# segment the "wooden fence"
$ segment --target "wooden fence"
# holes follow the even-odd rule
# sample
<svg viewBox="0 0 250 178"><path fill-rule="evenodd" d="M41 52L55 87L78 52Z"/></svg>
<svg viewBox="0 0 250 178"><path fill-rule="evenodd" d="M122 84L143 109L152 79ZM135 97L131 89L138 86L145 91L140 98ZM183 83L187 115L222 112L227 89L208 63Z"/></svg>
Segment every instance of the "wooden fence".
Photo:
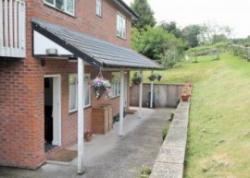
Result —
<svg viewBox="0 0 250 178"><path fill-rule="evenodd" d="M154 84L154 105L156 108L171 107L177 107L180 97L182 86L183 88L183 84ZM132 85L134 86L130 87L130 106L135 106L136 108L139 104L139 86L137 85ZM143 84L143 93L142 106L145 107L149 107L150 103L150 84Z"/></svg>

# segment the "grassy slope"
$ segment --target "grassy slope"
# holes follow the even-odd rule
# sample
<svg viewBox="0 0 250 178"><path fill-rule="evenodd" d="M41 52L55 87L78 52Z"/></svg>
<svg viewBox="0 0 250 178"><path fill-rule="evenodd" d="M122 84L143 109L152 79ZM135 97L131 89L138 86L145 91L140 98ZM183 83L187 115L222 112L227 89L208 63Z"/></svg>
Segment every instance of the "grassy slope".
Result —
<svg viewBox="0 0 250 178"><path fill-rule="evenodd" d="M217 61L213 61L210 59L200 59L200 63L184 64L178 68L169 70L165 73L164 82L176 83L186 81L192 81L194 86L191 109L190 125L188 141L188 151L186 161L186 165L185 178L203 178L207 177L226 178L246 178L250 177L250 63L239 59L228 54L221 56L221 60Z"/></svg>

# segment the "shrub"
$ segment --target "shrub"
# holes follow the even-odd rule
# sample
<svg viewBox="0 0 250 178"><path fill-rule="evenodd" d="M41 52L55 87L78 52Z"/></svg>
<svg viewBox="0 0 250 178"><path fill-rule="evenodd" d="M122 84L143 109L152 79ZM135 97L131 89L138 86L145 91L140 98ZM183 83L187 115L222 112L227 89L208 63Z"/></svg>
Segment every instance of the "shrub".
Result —
<svg viewBox="0 0 250 178"><path fill-rule="evenodd" d="M168 133L168 129L170 128L166 127L164 129L163 127L162 133L162 137L163 141L164 141Z"/></svg>
<svg viewBox="0 0 250 178"><path fill-rule="evenodd" d="M140 177L138 178L149 178L150 175L152 171L151 172L151 168L145 166L141 169L140 173Z"/></svg>

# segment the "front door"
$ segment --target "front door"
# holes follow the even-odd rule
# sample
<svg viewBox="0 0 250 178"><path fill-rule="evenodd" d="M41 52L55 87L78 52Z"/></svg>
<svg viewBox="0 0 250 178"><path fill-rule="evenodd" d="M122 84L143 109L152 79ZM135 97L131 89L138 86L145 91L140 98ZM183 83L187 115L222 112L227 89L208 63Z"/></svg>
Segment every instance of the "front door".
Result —
<svg viewBox="0 0 250 178"><path fill-rule="evenodd" d="M59 75L53 75L49 76L45 76L44 81L44 105L45 127L44 133L45 145L45 150L47 151L56 146L60 146L61 144L61 79Z"/></svg>

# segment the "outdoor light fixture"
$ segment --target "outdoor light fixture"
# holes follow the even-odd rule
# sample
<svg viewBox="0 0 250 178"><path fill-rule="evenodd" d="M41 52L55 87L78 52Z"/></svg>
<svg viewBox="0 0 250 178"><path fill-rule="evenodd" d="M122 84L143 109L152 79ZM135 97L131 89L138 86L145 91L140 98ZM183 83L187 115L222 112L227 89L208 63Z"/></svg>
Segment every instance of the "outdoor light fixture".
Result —
<svg viewBox="0 0 250 178"><path fill-rule="evenodd" d="M49 56L57 56L58 54L58 50L55 48L50 48L46 49L46 54Z"/></svg>

